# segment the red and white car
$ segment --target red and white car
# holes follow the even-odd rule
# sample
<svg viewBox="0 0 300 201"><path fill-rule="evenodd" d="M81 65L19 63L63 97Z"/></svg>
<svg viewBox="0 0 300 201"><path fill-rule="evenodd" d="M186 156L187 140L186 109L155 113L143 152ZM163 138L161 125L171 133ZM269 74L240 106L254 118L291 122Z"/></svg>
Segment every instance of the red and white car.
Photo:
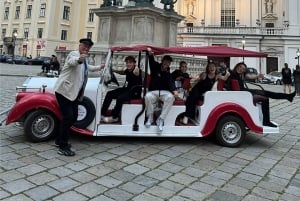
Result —
<svg viewBox="0 0 300 201"><path fill-rule="evenodd" d="M167 117L164 122L164 128L162 132L158 132L156 125L152 125L149 129L145 127L145 107L143 103L143 99L133 100L123 105L120 117L120 121L116 123L106 123L101 120L101 108L103 99L107 88L106 84L111 81L117 82L116 78L111 71L110 60L111 62L112 52L119 51L140 51L139 57L144 54L145 67L146 75L148 72L148 55L146 50L148 46L135 46L133 47L119 47L111 48L106 59L105 67L99 78L89 78L86 88L84 100L79 107L79 116L77 122L72 126L71 130L77 133L92 136L127 136L150 137L204 137L214 135L216 139L221 145L231 147L239 146L243 141L247 132L250 130L258 134L275 133L279 133L279 128L266 127L262 125L262 117L260 103L254 104L252 96L249 92L243 91L225 91L221 90L209 91L204 95L204 101L197 106L197 117L195 121L191 122L186 125L181 123L182 115L185 110L184 100L179 100L175 101ZM29 138L32 141L38 142L50 139L56 135L59 126L61 115L53 90L54 84L57 78L33 77L29 77L24 83L22 87L18 87L16 99L16 102L9 112L6 120L6 124L10 124L14 122L21 122L24 126L24 132ZM246 56L261 57L265 54L232 48L224 49L229 47L171 47L167 48L151 47L155 54L182 54L195 55L224 56L224 51L230 51L231 56ZM147 89L147 75L144 82L144 94ZM107 82L107 75L110 75L112 79Z"/></svg>

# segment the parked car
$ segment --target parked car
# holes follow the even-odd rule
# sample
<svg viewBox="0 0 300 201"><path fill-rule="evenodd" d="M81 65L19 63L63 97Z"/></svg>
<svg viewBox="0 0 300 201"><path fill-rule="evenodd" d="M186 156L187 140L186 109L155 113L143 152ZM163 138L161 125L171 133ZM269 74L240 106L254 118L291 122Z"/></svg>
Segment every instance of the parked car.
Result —
<svg viewBox="0 0 300 201"><path fill-rule="evenodd" d="M50 61L51 59L51 57L42 56L38 56L40 57L37 57L33 59L28 59L28 61L24 64L33 65L41 65L46 61Z"/></svg>
<svg viewBox="0 0 300 201"><path fill-rule="evenodd" d="M27 57L18 55L15 55L13 59L12 56L6 59L8 60L5 62L12 64L12 63L17 64L25 64L27 61L28 63L28 61Z"/></svg>
<svg viewBox="0 0 300 201"><path fill-rule="evenodd" d="M149 128L145 127L146 113L143 101L151 78L147 62L149 54L145 53L148 47L152 47L156 54L180 54L201 55L206 54L193 47L163 48L139 45L132 47L116 47L109 50L105 63L105 66L99 78L89 78L86 86L85 95L79 106L78 111L79 115L77 120L71 128L72 131L80 134L92 136L106 136L149 137L206 137L210 136L214 137L219 144L230 147L238 147L244 140L248 130L255 133L264 134L268 133L273 134L279 133L279 127L270 127L262 125L261 107L259 103L254 104L252 94L247 91L224 91L222 86L217 90L209 91L205 93L203 101L199 101L197 107L197 115L194 120L189 120L188 124L182 124L182 120L185 110L185 103L183 99L179 100L175 100L164 122L164 130L158 133L156 125L153 125ZM6 120L6 124L17 122L24 126L24 133L30 140L36 142L48 140L56 135L62 117L60 111L53 89L57 78L31 77L24 82L22 87L17 88L16 102L9 112ZM112 123L108 123L103 120L101 112L102 102L108 89L107 85L111 83L119 86L119 82L113 73L112 67L113 53L120 51L139 52L139 61L146 57L141 65L145 66L145 75L143 85L144 92L141 97L124 103L120 115L120 121ZM205 51L208 55L215 52L216 47ZM221 79L218 83L224 83Z"/></svg>
<svg viewBox="0 0 300 201"><path fill-rule="evenodd" d="M1 55L0 60L0 62L5 63L7 63L7 60L10 60L11 57L12 59L12 55L4 54L6 55Z"/></svg>
<svg viewBox="0 0 300 201"><path fill-rule="evenodd" d="M258 73L256 69L256 68L251 67L247 67L247 74L252 74L257 75ZM258 78L256 79L246 79L247 81L254 82L258 82Z"/></svg>
<svg viewBox="0 0 300 201"><path fill-rule="evenodd" d="M282 73L278 71L273 71L265 75L263 79L262 80L263 83L269 83L277 85L281 85L282 83Z"/></svg>

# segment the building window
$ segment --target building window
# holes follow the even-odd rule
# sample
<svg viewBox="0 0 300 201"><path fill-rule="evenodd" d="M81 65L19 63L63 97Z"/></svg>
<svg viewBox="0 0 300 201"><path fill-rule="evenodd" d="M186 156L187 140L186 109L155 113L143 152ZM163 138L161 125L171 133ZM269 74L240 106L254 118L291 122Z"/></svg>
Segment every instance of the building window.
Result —
<svg viewBox="0 0 300 201"><path fill-rule="evenodd" d="M45 17L46 8L46 4L44 2L42 5L41 3L40 13L40 17Z"/></svg>
<svg viewBox="0 0 300 201"><path fill-rule="evenodd" d="M8 19L9 15L9 7L5 7L4 18L4 19Z"/></svg>
<svg viewBox="0 0 300 201"><path fill-rule="evenodd" d="M6 35L6 29L2 29L2 33L1 34L3 35L1 35L3 39Z"/></svg>
<svg viewBox="0 0 300 201"><path fill-rule="evenodd" d="M70 12L70 7L68 6L64 6L63 15L63 19L65 20L69 20Z"/></svg>
<svg viewBox="0 0 300 201"><path fill-rule="evenodd" d="M20 15L20 6L16 6L15 19L19 19Z"/></svg>
<svg viewBox="0 0 300 201"><path fill-rule="evenodd" d="M32 6L33 5L27 5L26 18L31 18Z"/></svg>
<svg viewBox="0 0 300 201"><path fill-rule="evenodd" d="M61 40L67 40L67 30L62 30L61 35Z"/></svg>
<svg viewBox="0 0 300 201"><path fill-rule="evenodd" d="M235 27L235 0L222 0L221 3L221 27Z"/></svg>
<svg viewBox="0 0 300 201"><path fill-rule="evenodd" d="M89 10L88 22L93 22L94 18L94 12L93 14L92 10Z"/></svg>
<svg viewBox="0 0 300 201"><path fill-rule="evenodd" d="M87 32L87 38L92 39L92 32Z"/></svg>
<svg viewBox="0 0 300 201"><path fill-rule="evenodd" d="M29 28L24 28L24 38L27 39L28 39L29 33Z"/></svg>
<svg viewBox="0 0 300 201"><path fill-rule="evenodd" d="M38 38L42 38L43 32L43 28L38 28L37 37Z"/></svg>

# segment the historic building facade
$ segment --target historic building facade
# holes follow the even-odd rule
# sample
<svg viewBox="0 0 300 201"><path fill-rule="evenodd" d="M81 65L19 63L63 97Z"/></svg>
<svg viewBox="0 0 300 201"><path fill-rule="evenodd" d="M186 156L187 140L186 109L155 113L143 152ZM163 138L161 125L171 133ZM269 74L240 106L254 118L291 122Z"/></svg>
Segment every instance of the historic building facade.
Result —
<svg viewBox="0 0 300 201"><path fill-rule="evenodd" d="M288 63L293 69L297 63L296 52L300 46L300 0L178 0L174 5L175 11L186 18L178 25L178 31L177 44L184 46L223 45L268 53L268 58L262 59L244 58L245 61L248 65L256 68L261 72L266 73L272 70L282 69L283 63ZM50 0L0 0L0 7L1 14L0 19L1 30L0 37L0 53L18 54L26 56L31 55L34 57L39 55L48 56L55 53L56 50L72 50L77 48L78 39L82 37L88 37L97 42L98 22L98 17L94 15L91 9L98 8L103 4L103 0L85 0L87 1L63 0L56 1ZM163 10L162 0L137 0L129 2L126 0L113 0L116 9L122 9L122 7L137 2L149 2ZM236 58L233 63L241 60L242 58ZM171 0L167 2L176 2Z"/></svg>

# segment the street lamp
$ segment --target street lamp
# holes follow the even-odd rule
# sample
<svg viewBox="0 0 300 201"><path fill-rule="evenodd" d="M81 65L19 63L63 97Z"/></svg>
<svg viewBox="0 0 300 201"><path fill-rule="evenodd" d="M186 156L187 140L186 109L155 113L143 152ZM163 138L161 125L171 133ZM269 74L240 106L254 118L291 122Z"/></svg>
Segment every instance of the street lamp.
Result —
<svg viewBox="0 0 300 201"><path fill-rule="evenodd" d="M242 47L244 51L246 41L245 40L245 36L243 36L242 43ZM244 60L244 55L243 57L243 62Z"/></svg>
<svg viewBox="0 0 300 201"><path fill-rule="evenodd" d="M299 65L299 61L300 53L299 47L298 50L296 52L297 57L298 61L298 65Z"/></svg>
<svg viewBox="0 0 300 201"><path fill-rule="evenodd" d="M16 31L14 31L12 37L12 41L13 45L12 43L13 47L12 58L12 63L14 63L15 52L15 48L17 36L18 35Z"/></svg>

